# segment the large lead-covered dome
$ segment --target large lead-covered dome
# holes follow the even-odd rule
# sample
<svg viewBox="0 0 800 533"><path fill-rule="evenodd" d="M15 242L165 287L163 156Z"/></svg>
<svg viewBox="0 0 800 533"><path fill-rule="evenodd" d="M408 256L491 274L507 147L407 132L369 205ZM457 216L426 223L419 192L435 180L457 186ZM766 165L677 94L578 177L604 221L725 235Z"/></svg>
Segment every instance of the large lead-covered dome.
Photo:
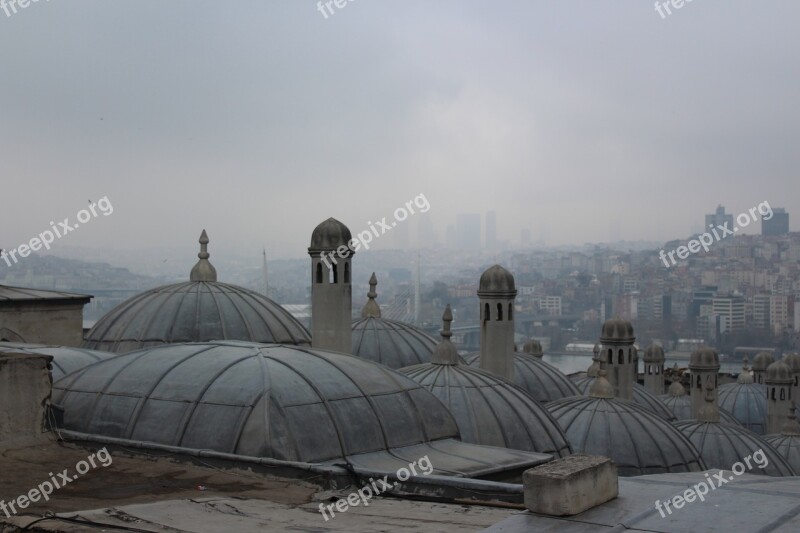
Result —
<svg viewBox="0 0 800 533"><path fill-rule="evenodd" d="M89 366L54 383L53 401L64 408L64 428L80 432L194 449L208 449L226 453L301 462L320 463L353 455L415 445L446 438L458 438L458 429L449 412L432 394L410 379L386 367L345 354L301 347L228 341L161 346L125 354Z"/></svg>
<svg viewBox="0 0 800 533"><path fill-rule="evenodd" d="M277 303L262 295L244 288L216 281L216 272L208 261L207 237L204 230L200 240L201 246L200 259L192 270L191 281L159 287L130 298L102 317L88 333L83 344L85 348L121 353L164 344L218 340L233 340L300 345L310 345L310 335L303 325Z"/></svg>
<svg viewBox="0 0 800 533"><path fill-rule="evenodd" d="M718 390L718 403L719 407L726 410L746 428L760 435L766 434L767 404L765 385L752 382L752 377L743 372L736 383L729 383L720 386Z"/></svg>

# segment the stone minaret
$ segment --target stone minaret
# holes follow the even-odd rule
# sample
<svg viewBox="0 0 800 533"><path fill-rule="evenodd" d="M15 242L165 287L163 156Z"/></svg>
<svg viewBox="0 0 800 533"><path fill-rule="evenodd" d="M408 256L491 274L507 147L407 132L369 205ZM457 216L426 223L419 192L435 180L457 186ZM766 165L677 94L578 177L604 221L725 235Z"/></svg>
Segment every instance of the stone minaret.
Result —
<svg viewBox="0 0 800 533"><path fill-rule="evenodd" d="M783 361L790 369L792 373L793 384L792 385L792 398L795 403L800 399L800 354L792 353L784 356Z"/></svg>
<svg viewBox="0 0 800 533"><path fill-rule="evenodd" d="M793 399L791 394L792 390L793 381L791 369L782 361L774 361L767 369L765 377L765 382L767 394L767 423L766 434L780 433L781 430L789 414L789 410Z"/></svg>
<svg viewBox="0 0 800 533"><path fill-rule="evenodd" d="M608 367L608 380L614 390L615 396L627 400L633 400L633 387L635 371L634 363L635 341L634 331L631 323L620 318L614 318L606 321L603 325L600 339L601 347L601 357Z"/></svg>
<svg viewBox="0 0 800 533"><path fill-rule="evenodd" d="M752 367L753 372L754 382L760 384L765 384L765 379L766 370L774 361L774 357L768 352L760 352L755 356Z"/></svg>
<svg viewBox="0 0 800 533"><path fill-rule="evenodd" d="M513 306L516 293L514 278L511 273L499 265L494 265L485 271L481 276L477 293L480 304L481 333L480 340L480 368L487 370L512 381L514 374L513 364L515 351L514 334Z"/></svg>
<svg viewBox="0 0 800 533"><path fill-rule="evenodd" d="M352 239L351 233L347 227L336 219L329 218L314 229L308 251L311 258L312 334L312 347L352 354L352 334L351 326L352 308L351 263L354 253L347 245Z"/></svg>
<svg viewBox="0 0 800 533"><path fill-rule="evenodd" d="M690 391L692 414L692 419L699 419L701 410L707 402L707 398L710 394L713 402L716 403L717 399L718 375L720 367L719 358L717 352L708 347L700 347L691 354L689 365L689 369L691 374L691 382Z"/></svg>
<svg viewBox="0 0 800 533"><path fill-rule="evenodd" d="M663 348L659 345L653 344L645 350L644 359L644 385L647 390L656 396L664 394L664 364L665 358Z"/></svg>
<svg viewBox="0 0 800 533"><path fill-rule="evenodd" d="M217 282L217 273L214 267L208 260L210 256L207 247L209 240L205 229L204 228L199 239L200 247L200 252L197 254L199 259L190 272L190 281L197 282L195 281L213 282Z"/></svg>

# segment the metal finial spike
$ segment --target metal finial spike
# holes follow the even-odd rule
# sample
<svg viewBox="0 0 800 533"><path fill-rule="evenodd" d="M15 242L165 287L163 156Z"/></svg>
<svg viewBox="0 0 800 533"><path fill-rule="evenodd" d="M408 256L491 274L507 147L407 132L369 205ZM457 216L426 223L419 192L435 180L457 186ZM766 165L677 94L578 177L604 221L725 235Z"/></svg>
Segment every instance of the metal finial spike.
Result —
<svg viewBox="0 0 800 533"><path fill-rule="evenodd" d="M210 256L208 249L209 238L204 228L198 241L200 244L200 251L198 254L199 261L195 264L190 273L190 281L217 282L217 274L215 269L208 260Z"/></svg>
<svg viewBox="0 0 800 533"><path fill-rule="evenodd" d="M373 271L369 281L370 289L367 294L368 300L362 310L361 317L366 318L372 317L377 318L381 318L381 310L375 299L377 296L376 288L377 284L377 277Z"/></svg>
<svg viewBox="0 0 800 533"><path fill-rule="evenodd" d="M459 356L457 350L450 340L452 333L450 329L453 318L452 311L450 305L448 304L443 314L443 328L441 331L442 340L437 345L431 357L431 363L437 365L459 365Z"/></svg>
<svg viewBox="0 0 800 533"><path fill-rule="evenodd" d="M698 420L702 422L719 422L720 420L719 411L715 401L714 386L712 385L710 380L707 380L705 387L705 392L704 399L706 403L702 406L699 412Z"/></svg>
<svg viewBox="0 0 800 533"><path fill-rule="evenodd" d="M443 339L448 340L452 335L451 328L451 324L453 320L452 310L450 304L448 304L443 314L442 321L443 319L443 328L440 333Z"/></svg>

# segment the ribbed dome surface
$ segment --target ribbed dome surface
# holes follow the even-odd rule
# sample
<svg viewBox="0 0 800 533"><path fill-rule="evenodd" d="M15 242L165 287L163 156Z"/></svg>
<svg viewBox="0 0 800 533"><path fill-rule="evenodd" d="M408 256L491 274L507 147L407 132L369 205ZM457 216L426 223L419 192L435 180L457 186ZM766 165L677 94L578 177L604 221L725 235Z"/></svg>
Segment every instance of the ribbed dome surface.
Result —
<svg viewBox="0 0 800 533"><path fill-rule="evenodd" d="M656 397L672 412L677 421L688 421L693 420L691 404L691 398L689 395L675 396L667 394ZM744 427L726 410L718 407L720 421L730 425Z"/></svg>
<svg viewBox="0 0 800 533"><path fill-rule="evenodd" d="M633 343L635 340L634 331L632 325L629 321L617 317L605 321L602 327L600 340L604 343L609 343L628 342Z"/></svg>
<svg viewBox="0 0 800 533"><path fill-rule="evenodd" d="M611 399L579 396L555 401L546 406L566 434L574 452L608 456L616 463L620 475L627 476L696 471L704 470L705 466L690 442L669 423L631 402L615 398Z"/></svg>
<svg viewBox="0 0 800 533"><path fill-rule="evenodd" d="M763 439L771 445L781 457L783 457L792 468L797 475L800 475L800 435L773 434L764 436Z"/></svg>
<svg viewBox="0 0 800 533"><path fill-rule="evenodd" d="M744 461L745 457L752 456L755 451L762 450L767 460L760 463L768 462L763 468L759 467L755 460L750 461L752 468L747 470L748 473L772 476L791 476L796 475L791 467L782 456L763 439L741 427L720 423L693 421L682 421L674 424L695 446L709 469L723 469L730 470L735 463Z"/></svg>
<svg viewBox="0 0 800 533"><path fill-rule="evenodd" d="M322 462L352 455L458 437L458 429L448 410L430 393L414 381L386 367L345 354L299 347L228 341L161 346L125 354L91 365L54 383L54 402L65 408L64 426L74 431L189 448L301 462Z"/></svg>
<svg viewBox="0 0 800 533"><path fill-rule="evenodd" d="M705 470L705 466L690 441L669 423L631 402L615 398L611 399L579 396L555 401L546 406L566 434L574 452L605 456L611 458L617 466L619 475L626 476L698 471Z"/></svg>
<svg viewBox="0 0 800 533"><path fill-rule="evenodd" d="M719 386L718 391L718 407L725 409L747 429L761 435L766 433L767 402L766 397L766 389L764 385L755 383L730 383Z"/></svg>
<svg viewBox="0 0 800 533"><path fill-rule="evenodd" d="M516 352L514 356L514 377L513 382L540 402L548 402L580 394L579 390L572 381L555 367L532 355L522 352ZM466 362L471 366L478 368L480 364L480 353L475 353L465 357Z"/></svg>
<svg viewBox="0 0 800 533"><path fill-rule="evenodd" d="M309 253L324 250L333 250L343 245L347 245L352 238L349 228L341 222L333 218L329 218L317 226L313 231L309 248Z"/></svg>
<svg viewBox="0 0 800 533"><path fill-rule="evenodd" d="M125 301L100 319L87 335L82 347L120 353L164 344L218 340L232 340L303 345L310 345L310 335L304 326L279 305L265 296L241 287L219 282L185 282L156 288Z"/></svg>
<svg viewBox="0 0 800 533"><path fill-rule="evenodd" d="M352 326L352 352L355 356L380 363L394 369L430 362L432 354L437 344L435 339L421 330L411 325L397 321L375 317L368 317L357 320Z"/></svg>
<svg viewBox="0 0 800 533"><path fill-rule="evenodd" d="M463 365L432 364L428 363L407 368L400 371L430 391L448 408L455 419L464 442L552 454L558 458L571 454L566 437L546 409L520 388L489 372Z"/></svg>
<svg viewBox="0 0 800 533"><path fill-rule="evenodd" d="M74 347L21 343L0 343L0 349L21 353L38 354L49 355L53 357L51 374L54 382L65 375L98 361L110 358L117 354Z"/></svg>
<svg viewBox="0 0 800 533"><path fill-rule="evenodd" d="M497 263L483 272L479 280L478 296L484 294L487 296L507 294L511 295L516 293L514 276L506 269Z"/></svg>
<svg viewBox="0 0 800 533"><path fill-rule="evenodd" d="M644 387L638 383L634 383L633 390L633 402L639 406L644 408L663 419L669 421L675 420L675 416L659 398L651 393ZM581 395L588 396L591 386L595 382L595 377L583 376L582 377L573 379L573 382L579 390Z"/></svg>

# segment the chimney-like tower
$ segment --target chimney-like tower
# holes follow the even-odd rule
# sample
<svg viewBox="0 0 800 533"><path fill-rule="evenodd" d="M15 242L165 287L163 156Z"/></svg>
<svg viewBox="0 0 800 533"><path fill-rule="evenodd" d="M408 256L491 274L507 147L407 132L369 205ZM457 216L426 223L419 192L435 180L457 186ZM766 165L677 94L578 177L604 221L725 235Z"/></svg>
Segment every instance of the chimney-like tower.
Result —
<svg viewBox="0 0 800 533"><path fill-rule="evenodd" d="M765 376L767 368L774 362L774 357L768 352L760 352L755 356L752 367L754 382L760 384L765 384Z"/></svg>
<svg viewBox="0 0 800 533"><path fill-rule="evenodd" d="M792 374L792 390L791 394L793 402L800 400L800 354L792 353L784 356L783 361L789 367Z"/></svg>
<svg viewBox="0 0 800 533"><path fill-rule="evenodd" d="M691 382L690 391L692 414L692 419L699 419L702 409L707 402L707 398L710 397L712 402L717 403L718 374L720 367L719 358L717 352L710 348L703 346L694 351L691 355L689 364L689 368L691 375Z"/></svg>
<svg viewBox="0 0 800 533"><path fill-rule="evenodd" d="M775 361L766 369L765 382L767 394L767 423L766 434L775 434L780 433L787 419L792 402L792 389L793 379L790 367L782 361Z"/></svg>
<svg viewBox="0 0 800 533"><path fill-rule="evenodd" d="M664 394L664 365L665 357L663 348L657 344L653 344L646 349L643 360L644 362L644 385L647 390L656 396Z"/></svg>
<svg viewBox="0 0 800 533"><path fill-rule="evenodd" d="M634 331L631 323L620 318L614 318L606 321L603 325L600 339L601 347L600 357L606 362L609 382L613 388L615 396L627 400L632 400L633 396L635 341Z"/></svg>
<svg viewBox="0 0 800 533"><path fill-rule="evenodd" d="M480 305L481 332L480 343L480 368L487 370L512 381L514 374L513 366L515 349L514 340L514 333L513 306L516 293L514 278L511 273L499 265L494 265L485 271L480 278L478 293Z"/></svg>
<svg viewBox="0 0 800 533"><path fill-rule="evenodd" d="M352 238L350 230L343 224L334 218L329 218L314 229L308 251L311 258L312 334L312 347L352 354L352 331L351 327L352 309L351 263L354 252L348 246Z"/></svg>
<svg viewBox="0 0 800 533"><path fill-rule="evenodd" d="M538 340L534 339L529 339L523 346L523 352L527 353L539 359L543 359L543 352L541 344Z"/></svg>

